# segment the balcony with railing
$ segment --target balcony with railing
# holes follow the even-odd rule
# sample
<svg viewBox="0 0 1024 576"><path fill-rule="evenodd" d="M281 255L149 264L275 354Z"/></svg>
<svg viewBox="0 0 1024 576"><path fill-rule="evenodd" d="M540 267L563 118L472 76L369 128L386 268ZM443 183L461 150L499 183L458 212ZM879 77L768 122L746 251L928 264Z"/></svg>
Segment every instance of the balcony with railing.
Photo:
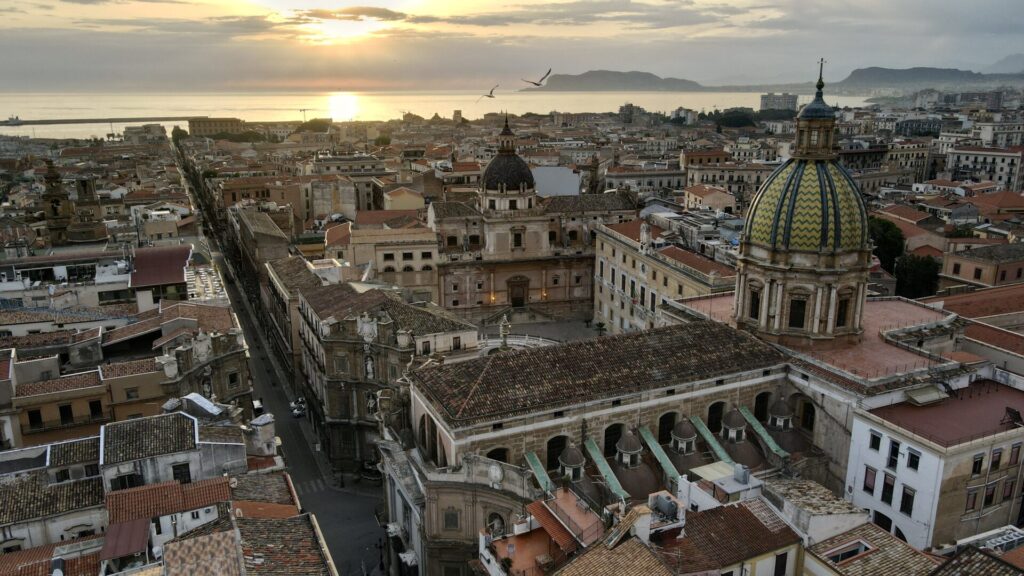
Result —
<svg viewBox="0 0 1024 576"><path fill-rule="evenodd" d="M52 420L30 420L27 424L23 426L23 434L29 434L71 428L78 426L93 424L101 424L109 422L113 419L113 415L111 411L104 411L94 413L79 415L73 415L69 417Z"/></svg>

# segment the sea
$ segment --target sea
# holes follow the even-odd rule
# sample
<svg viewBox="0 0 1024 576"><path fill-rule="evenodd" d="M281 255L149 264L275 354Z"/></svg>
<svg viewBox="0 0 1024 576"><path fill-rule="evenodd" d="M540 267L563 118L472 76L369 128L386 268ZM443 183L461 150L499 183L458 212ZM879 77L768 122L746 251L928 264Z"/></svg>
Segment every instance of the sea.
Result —
<svg viewBox="0 0 1024 576"><path fill-rule="evenodd" d="M34 93L0 92L0 121L15 115L22 120L205 116L237 117L249 122L266 121L286 121L328 117L336 121L384 121L401 117L403 113L410 112L428 118L436 114L449 119L459 109L463 117L472 120L493 112L507 112L511 114L562 112L574 113L615 111L627 102L651 111L668 112L680 107L706 112L734 107L759 108L760 92L587 92L499 91L492 98L483 98L474 91L309 92L198 92ZM125 126L140 122L24 126L0 126L0 135L17 135L44 138L88 138L120 133ZM829 104L854 107L866 105L863 97L828 96ZM162 122L170 130L176 123L185 127L187 122ZM812 95L802 95L799 102L809 102Z"/></svg>

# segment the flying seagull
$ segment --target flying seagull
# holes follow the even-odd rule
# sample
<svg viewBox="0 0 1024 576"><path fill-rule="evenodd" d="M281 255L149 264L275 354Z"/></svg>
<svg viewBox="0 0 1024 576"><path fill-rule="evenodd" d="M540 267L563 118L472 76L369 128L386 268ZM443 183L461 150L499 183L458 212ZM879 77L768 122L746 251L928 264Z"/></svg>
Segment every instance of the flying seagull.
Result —
<svg viewBox="0 0 1024 576"><path fill-rule="evenodd" d="M550 69L537 81L523 79L521 80L525 82L533 85L539 87L541 87L546 79L550 74L552 70Z"/></svg>
<svg viewBox="0 0 1024 576"><path fill-rule="evenodd" d="M488 94L484 94L479 97L478 98L476 102L477 102L481 101L479 100L485 97L490 98L495 98L494 93L495 89L499 87L499 85L495 85L490 91Z"/></svg>

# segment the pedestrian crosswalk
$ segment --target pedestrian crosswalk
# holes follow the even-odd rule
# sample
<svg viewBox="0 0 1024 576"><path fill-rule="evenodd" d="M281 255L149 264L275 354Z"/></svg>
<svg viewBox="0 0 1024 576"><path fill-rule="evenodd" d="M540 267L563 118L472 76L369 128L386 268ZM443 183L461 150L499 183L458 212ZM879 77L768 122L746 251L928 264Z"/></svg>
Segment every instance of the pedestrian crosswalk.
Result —
<svg viewBox="0 0 1024 576"><path fill-rule="evenodd" d="M294 484L296 493L300 496L322 492L327 489L327 484L320 478L299 482Z"/></svg>

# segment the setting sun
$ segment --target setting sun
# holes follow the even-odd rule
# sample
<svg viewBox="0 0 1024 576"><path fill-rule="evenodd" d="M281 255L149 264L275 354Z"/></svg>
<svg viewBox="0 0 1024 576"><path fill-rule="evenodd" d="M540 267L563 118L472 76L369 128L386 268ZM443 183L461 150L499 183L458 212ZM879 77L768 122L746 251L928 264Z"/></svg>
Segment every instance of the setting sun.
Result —
<svg viewBox="0 0 1024 576"><path fill-rule="evenodd" d="M357 117L360 110L358 94L344 92L342 93L332 93L328 99L328 110L332 119L336 121L341 120L351 120Z"/></svg>

